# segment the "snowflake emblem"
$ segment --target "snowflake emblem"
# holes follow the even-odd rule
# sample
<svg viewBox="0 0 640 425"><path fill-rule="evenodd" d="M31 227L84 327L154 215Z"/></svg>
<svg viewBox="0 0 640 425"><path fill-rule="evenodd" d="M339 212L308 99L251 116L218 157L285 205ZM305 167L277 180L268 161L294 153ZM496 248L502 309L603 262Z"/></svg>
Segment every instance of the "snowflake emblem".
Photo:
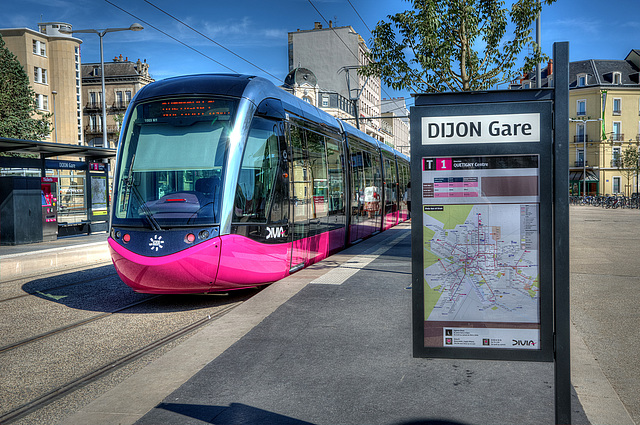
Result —
<svg viewBox="0 0 640 425"><path fill-rule="evenodd" d="M158 250L163 248L164 241L162 240L162 236L154 235L154 237L150 238L150 242L149 245L151 250L157 252Z"/></svg>

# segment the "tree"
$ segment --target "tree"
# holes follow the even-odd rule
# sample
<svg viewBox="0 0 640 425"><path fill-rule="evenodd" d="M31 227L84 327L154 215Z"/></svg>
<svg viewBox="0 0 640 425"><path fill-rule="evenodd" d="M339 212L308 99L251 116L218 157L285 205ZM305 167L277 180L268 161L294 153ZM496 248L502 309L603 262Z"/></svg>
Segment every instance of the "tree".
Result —
<svg viewBox="0 0 640 425"><path fill-rule="evenodd" d="M631 186L630 185L630 181L632 176L636 175L636 181L640 172L640 168L638 146L630 145L621 153L620 159L618 162L618 168L627 178L627 187ZM636 187L636 192L638 192L638 188Z"/></svg>
<svg viewBox="0 0 640 425"><path fill-rule="evenodd" d="M360 73L365 76L380 76L385 84L395 89L408 89L418 92L468 91L489 89L499 83L511 81L517 74L513 69L524 48L530 44L533 48L533 54L524 58L524 69L533 69L535 65L547 59L531 36L532 25L542 8L540 0L517 0L510 9L504 8L504 2L493 0L410 0L414 9L388 16L389 21L380 21L373 31L373 42L368 58L369 64L361 68ZM508 26L513 28L513 33L507 37ZM552 4L556 0L542 0L547 4Z"/></svg>
<svg viewBox="0 0 640 425"><path fill-rule="evenodd" d="M40 112L37 107L37 102L35 94L29 83L28 76L14 54L5 47L5 43L0 34L0 137L30 140L42 140L51 133L50 119L51 115Z"/></svg>

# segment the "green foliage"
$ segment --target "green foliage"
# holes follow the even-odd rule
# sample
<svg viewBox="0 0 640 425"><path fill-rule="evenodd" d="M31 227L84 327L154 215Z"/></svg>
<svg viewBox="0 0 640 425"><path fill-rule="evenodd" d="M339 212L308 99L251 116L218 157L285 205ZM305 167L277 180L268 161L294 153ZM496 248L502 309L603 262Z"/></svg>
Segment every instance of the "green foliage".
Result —
<svg viewBox="0 0 640 425"><path fill-rule="evenodd" d="M511 81L516 75L514 68L517 60L528 44L533 47L532 57L525 57L525 69L533 69L537 63L547 59L542 53L532 37L532 25L541 10L541 3L537 0L517 0L510 9L504 8L504 1L486 0L409 0L414 8L388 17L389 21L380 21L372 32L374 37L369 57L370 63L360 69L360 73L365 76L380 76L383 82L394 89L407 89L417 92L433 92L486 90L499 83ZM556 0L542 0L549 5ZM508 27L513 29L513 34L507 34Z"/></svg>
<svg viewBox="0 0 640 425"><path fill-rule="evenodd" d="M620 160L618 163L618 169L625 175L627 179L627 183L630 183L631 177L635 176L637 177L640 172L640 165L639 161L640 157L639 152L639 147L636 145L630 145L620 154Z"/></svg>
<svg viewBox="0 0 640 425"><path fill-rule="evenodd" d="M51 115L43 113L38 110L35 94L29 83L28 76L14 54L6 48L4 41L0 35L0 137L30 140L42 140L51 133L50 119Z"/></svg>

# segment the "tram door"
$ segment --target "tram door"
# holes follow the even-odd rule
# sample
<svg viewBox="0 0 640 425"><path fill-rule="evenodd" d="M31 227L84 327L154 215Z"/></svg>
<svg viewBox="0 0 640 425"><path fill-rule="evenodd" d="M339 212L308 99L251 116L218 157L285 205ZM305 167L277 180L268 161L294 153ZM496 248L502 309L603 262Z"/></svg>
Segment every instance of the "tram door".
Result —
<svg viewBox="0 0 640 425"><path fill-rule="evenodd" d="M295 125L291 125L289 131L291 151L290 172L290 190L292 226L292 251L290 268L292 272L302 268L309 259L309 248L308 244L309 228L309 210L312 206L311 202L313 188L311 178L310 162L308 157L307 144L304 130Z"/></svg>

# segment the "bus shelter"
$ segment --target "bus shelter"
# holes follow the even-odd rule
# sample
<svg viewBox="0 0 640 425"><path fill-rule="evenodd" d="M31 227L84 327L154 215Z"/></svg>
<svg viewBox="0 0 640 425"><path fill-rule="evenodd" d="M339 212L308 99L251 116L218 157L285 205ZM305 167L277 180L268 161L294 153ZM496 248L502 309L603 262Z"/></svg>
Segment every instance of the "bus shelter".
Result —
<svg viewBox="0 0 640 425"><path fill-rule="evenodd" d="M108 230L110 192L111 193L110 160L116 156L116 149L5 138L0 138L0 176L17 178L40 179L40 191L38 195L42 202L43 211L42 216L45 240L55 232L55 237Z"/></svg>

